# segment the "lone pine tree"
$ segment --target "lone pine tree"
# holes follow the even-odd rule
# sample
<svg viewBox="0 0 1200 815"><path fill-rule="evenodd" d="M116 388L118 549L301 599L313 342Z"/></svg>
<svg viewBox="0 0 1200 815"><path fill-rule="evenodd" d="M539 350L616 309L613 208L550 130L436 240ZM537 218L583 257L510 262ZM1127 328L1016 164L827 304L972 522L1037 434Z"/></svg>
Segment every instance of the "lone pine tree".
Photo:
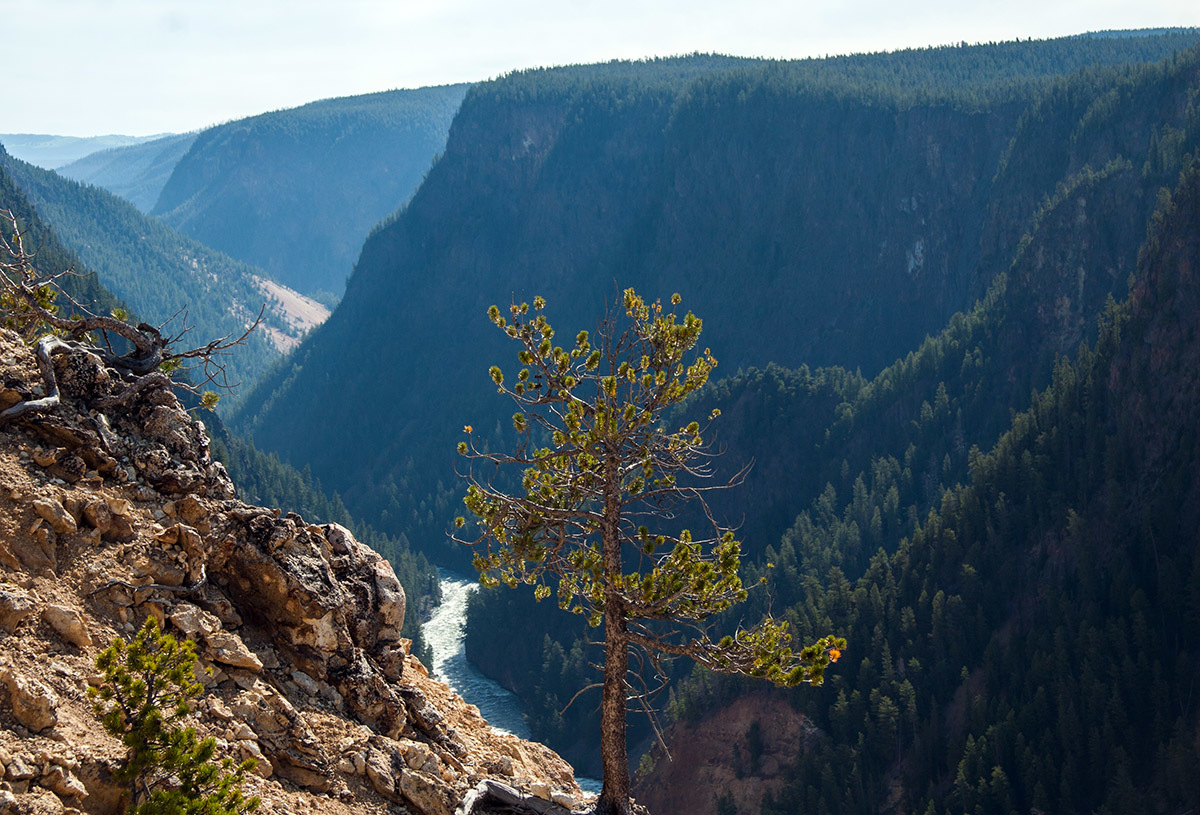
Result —
<svg viewBox="0 0 1200 815"><path fill-rule="evenodd" d="M685 656L711 670L764 678L782 686L822 683L824 669L839 656L846 641L829 635L797 651L791 648L787 623L770 618L714 641L707 620L747 597L739 575L740 543L709 514L704 493L737 483L712 483L711 450L697 421L672 430L665 423L669 411L705 383L717 363L710 351L695 352L703 322L689 312L681 320L659 302L649 303L627 288L621 308L601 321L597 345L581 330L568 350L554 344L555 332L543 313L544 299L512 306L507 319L495 305L488 310L491 321L519 344L519 373L510 381L497 365L489 370L494 383L518 408L512 419L519 440L512 451L493 452L467 427L457 450L471 461L490 464L484 476L471 468L464 503L477 520L478 536L457 540L478 547L473 561L485 585L532 585L539 600L555 592L561 609L586 616L590 625L604 628L605 659L601 708L601 750L604 778L597 813L628 813L630 784L625 727L631 685L630 651L641 657L638 663L659 669L662 660ZM704 535L672 529L672 519L689 502L709 524Z"/></svg>

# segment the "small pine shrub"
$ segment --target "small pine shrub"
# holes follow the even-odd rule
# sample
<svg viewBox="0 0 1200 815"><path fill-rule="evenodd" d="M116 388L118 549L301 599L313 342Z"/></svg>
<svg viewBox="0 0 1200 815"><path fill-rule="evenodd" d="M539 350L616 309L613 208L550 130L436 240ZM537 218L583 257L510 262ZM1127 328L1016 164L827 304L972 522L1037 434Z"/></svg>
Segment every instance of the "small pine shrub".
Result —
<svg viewBox="0 0 1200 815"><path fill-rule="evenodd" d="M203 693L203 685L194 679L196 656L192 641L179 641L162 631L152 615L130 643L118 638L97 657L96 665L104 674L103 685L88 690L106 733L121 739L128 753L115 778L127 787L129 798L128 815L240 815L258 810L259 798L244 796L240 787L247 773L255 767L253 759L235 766L231 759L214 762L215 739L199 739L194 729L178 722L190 712L190 701Z"/></svg>

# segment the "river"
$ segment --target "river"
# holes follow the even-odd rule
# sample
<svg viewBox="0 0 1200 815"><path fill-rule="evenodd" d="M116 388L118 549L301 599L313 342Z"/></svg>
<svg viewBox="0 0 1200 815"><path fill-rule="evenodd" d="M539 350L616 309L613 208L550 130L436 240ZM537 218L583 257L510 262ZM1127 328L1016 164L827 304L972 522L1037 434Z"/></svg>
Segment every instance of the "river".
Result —
<svg viewBox="0 0 1200 815"><path fill-rule="evenodd" d="M530 739L530 731L525 721L520 701L515 695L481 672L466 659L464 640L468 598L479 587L477 582L445 569L438 568L442 600L423 627L423 633L433 653L432 673L457 692L468 702L477 706L483 716L494 728L526 739Z"/></svg>
<svg viewBox="0 0 1200 815"><path fill-rule="evenodd" d="M423 627L423 634L433 653L432 674L460 694L467 702L477 706L483 716L493 728L526 739L531 738L520 701L515 695L481 672L466 659L464 640L468 598L479 588L478 582L448 570L438 568L442 600ZM577 781L585 791L600 792L600 781L578 776Z"/></svg>

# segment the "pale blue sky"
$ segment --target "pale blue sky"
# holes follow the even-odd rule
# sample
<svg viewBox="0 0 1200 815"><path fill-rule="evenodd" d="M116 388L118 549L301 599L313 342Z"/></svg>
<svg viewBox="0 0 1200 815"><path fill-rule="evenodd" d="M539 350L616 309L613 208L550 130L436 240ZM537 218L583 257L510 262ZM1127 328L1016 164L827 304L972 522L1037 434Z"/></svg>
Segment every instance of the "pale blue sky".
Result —
<svg viewBox="0 0 1200 815"><path fill-rule="evenodd" d="M0 105L0 131L82 135L180 132L313 100L404 87L483 80L517 68L711 51L739 55L789 58L955 43L1050 37L1101 29L1200 25L1199 0L1009 0L1005 2L870 0L723 0L510 0L504 4L482 0L409 1L353 0L0 0L0 19L5 21L4 90Z"/></svg>

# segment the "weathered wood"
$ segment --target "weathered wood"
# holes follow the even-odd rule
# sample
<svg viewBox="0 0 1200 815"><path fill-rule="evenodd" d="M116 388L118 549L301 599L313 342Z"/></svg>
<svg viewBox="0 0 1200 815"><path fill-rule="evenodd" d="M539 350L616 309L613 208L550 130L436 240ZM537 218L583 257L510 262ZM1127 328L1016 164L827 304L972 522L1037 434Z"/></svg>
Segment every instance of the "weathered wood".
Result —
<svg viewBox="0 0 1200 815"><path fill-rule="evenodd" d="M71 346L51 334L39 339L35 351L39 368L47 393L43 398L21 401L0 413L0 426L28 414L48 412L60 404L60 395L52 360L54 354L67 350L71 350Z"/></svg>
<svg viewBox="0 0 1200 815"><path fill-rule="evenodd" d="M605 508L602 526L602 554L605 583L604 623L605 627L605 657L601 709L601 753L603 772L603 787L595 808L597 815L628 815L631 785L626 737L627 685L626 677L629 660L629 638L627 613L619 588L623 570L619 525L621 520L620 461L615 451L609 450L606 461L604 491Z"/></svg>
<svg viewBox="0 0 1200 815"><path fill-rule="evenodd" d="M526 794L510 786L491 779L485 779L465 794L454 815L480 815L501 811L518 815L571 815L571 810L553 802L532 795Z"/></svg>
<svg viewBox="0 0 1200 815"><path fill-rule="evenodd" d="M93 596L111 588L125 588L133 592L154 590L186 595L198 593L208 584L208 576L205 566L201 564L201 578L193 585L172 586L156 583L141 585L137 585L121 580L111 580L105 584L89 592L87 596Z"/></svg>

